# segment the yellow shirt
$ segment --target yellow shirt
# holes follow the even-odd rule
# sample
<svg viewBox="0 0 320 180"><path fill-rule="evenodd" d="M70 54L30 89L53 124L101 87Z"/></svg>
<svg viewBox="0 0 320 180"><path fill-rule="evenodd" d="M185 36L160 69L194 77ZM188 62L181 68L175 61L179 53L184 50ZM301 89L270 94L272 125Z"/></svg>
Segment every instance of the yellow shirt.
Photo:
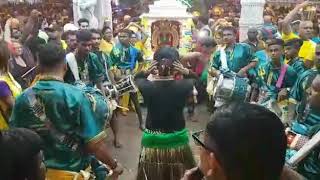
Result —
<svg viewBox="0 0 320 180"><path fill-rule="evenodd" d="M61 40L62 48L65 50L67 50L68 46L66 42L64 41L66 40Z"/></svg>
<svg viewBox="0 0 320 180"><path fill-rule="evenodd" d="M112 50L113 46L113 43L110 43L106 41L103 39L102 38L100 45L99 49L101 49L99 50L105 53L110 54Z"/></svg>
<svg viewBox="0 0 320 180"><path fill-rule="evenodd" d="M310 61L314 61L315 57L316 45L317 44L310 40L306 40L308 41L304 41L303 44L300 49L299 53L299 57L304 59L304 61L308 60ZM285 42L292 39L299 38L301 38L300 37L292 32L288 35L282 34L282 38Z"/></svg>
<svg viewBox="0 0 320 180"><path fill-rule="evenodd" d="M5 75L0 76L0 81L4 81L8 85L13 97L16 98L22 91L21 87L14 79L10 73L3 74ZM4 117L0 111L0 130L8 129L9 127ZM2 103L0 100L0 104ZM3 103L2 106L4 106Z"/></svg>

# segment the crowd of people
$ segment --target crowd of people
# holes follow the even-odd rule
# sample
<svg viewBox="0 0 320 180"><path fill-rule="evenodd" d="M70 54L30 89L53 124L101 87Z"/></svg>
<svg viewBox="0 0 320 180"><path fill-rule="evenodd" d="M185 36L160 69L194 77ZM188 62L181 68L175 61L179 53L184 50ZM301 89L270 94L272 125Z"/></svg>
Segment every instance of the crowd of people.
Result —
<svg viewBox="0 0 320 180"><path fill-rule="evenodd" d="M106 130L110 125L113 135L113 143L116 148L123 148L119 136L119 115L126 116L131 109L137 114L139 129L143 132L136 180L190 180L213 179L226 180L275 179L292 180L303 179L316 180L320 178L319 146L314 146L295 167L284 165L320 132L320 47L316 30L319 26L317 21L303 17L303 9L315 5L310 0L296 5L284 18L276 18L272 8L267 7L264 13L264 25L260 28L249 27L246 41L239 42L239 32L237 7L225 13L222 8L215 8L207 14L195 12L190 20L193 36L193 46L187 54L180 54L176 47L163 46L156 50L151 61L145 59L147 51L145 43L149 37L141 23L141 19L124 16L120 26L113 30L107 23L102 29L93 28L88 19L79 19L77 24L73 24L69 8L62 6L48 9L45 5L28 12L28 17L20 18L19 15L27 16L26 7L20 6L16 12L7 6L2 7L4 13L1 17L4 24L0 50L0 179L29 180L56 180L121 178L124 169L121 163L114 159L106 142ZM200 148L200 159L197 165L189 143L189 135L184 114L184 108L188 108L187 119L199 122L194 109L205 102L212 117L204 130L192 133L192 138ZM141 108L141 102L147 109L147 117L143 119Z"/></svg>
<svg viewBox="0 0 320 180"><path fill-rule="evenodd" d="M21 25L23 25L27 20L29 16L32 9L37 9L40 13L41 11L41 15L43 18L43 23L46 27L52 24L58 24L61 26L71 21L73 21L72 6L70 6L69 1L66 3L59 3L47 1L46 3L41 3L29 4L25 3L11 4L5 4L0 7L0 19L1 27L5 28L6 21L12 17L17 19L19 20Z"/></svg>

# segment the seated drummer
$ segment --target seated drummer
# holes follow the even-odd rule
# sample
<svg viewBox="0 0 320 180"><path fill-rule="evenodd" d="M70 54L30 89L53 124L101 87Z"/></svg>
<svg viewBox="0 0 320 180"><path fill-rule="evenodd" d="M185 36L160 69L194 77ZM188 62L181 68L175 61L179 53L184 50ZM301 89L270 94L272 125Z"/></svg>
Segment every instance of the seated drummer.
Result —
<svg viewBox="0 0 320 180"><path fill-rule="evenodd" d="M299 52L300 49L303 43L304 42L300 39L297 38L293 39L292 39L285 42L284 47L285 59L285 63L293 67L293 68L297 73L299 75L303 73L306 69L306 68L302 59L298 56Z"/></svg>
<svg viewBox="0 0 320 180"><path fill-rule="evenodd" d="M290 114L289 117L294 120L291 127L290 134L292 138L288 143L291 150L288 150L287 154L287 158L293 155L301 146L299 142L307 141L309 139L320 130L320 64L320 45L317 45L316 51L315 68L306 71L300 75L290 94L290 103L292 103L289 110ZM318 147L308 156L307 156L303 162L299 164L298 168L298 172L305 176L307 178L311 180L320 178L320 163L319 159L320 151L320 147Z"/></svg>
<svg viewBox="0 0 320 180"><path fill-rule="evenodd" d="M270 102L277 104L277 102L280 102L286 99L291 88L294 84L297 77L296 71L290 66L284 64L284 50L283 46L284 44L283 40L279 39L271 39L267 41L267 52L270 58L270 61L266 63L261 65L258 70L258 79L261 92L265 91L266 93L264 96L260 95L259 99L259 103L266 106L270 105L269 101ZM281 115L281 112L275 112L279 115ZM277 109L271 109L275 111Z"/></svg>
<svg viewBox="0 0 320 180"><path fill-rule="evenodd" d="M236 43L236 32L234 28L232 27L225 27L223 30L223 39L225 46L224 50L226 55L226 61L227 67L224 67L223 58L221 54L222 50L218 51L214 54L212 65L212 69L214 69L209 71L209 74L214 77L218 77L220 75L221 71L228 69L238 74L239 76L244 77L248 77L249 71L250 69L254 68L257 64L257 60L254 55L254 53L251 49L249 45L244 43Z"/></svg>

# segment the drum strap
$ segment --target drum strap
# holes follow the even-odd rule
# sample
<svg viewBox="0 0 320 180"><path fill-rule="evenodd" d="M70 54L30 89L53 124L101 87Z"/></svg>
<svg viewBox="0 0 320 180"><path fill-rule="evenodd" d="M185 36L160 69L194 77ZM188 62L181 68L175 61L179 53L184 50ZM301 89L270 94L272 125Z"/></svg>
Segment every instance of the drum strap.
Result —
<svg viewBox="0 0 320 180"><path fill-rule="evenodd" d="M285 76L286 73L289 66L285 64L285 65L282 66L280 71L280 75L276 84L276 87L279 89L282 87Z"/></svg>
<svg viewBox="0 0 320 180"><path fill-rule="evenodd" d="M35 126L31 127L33 130L39 134L48 133L53 136L54 139L60 143L65 145L71 149L73 151L78 151L81 146L80 145L79 141L67 134L63 133L55 128L53 124L50 120L46 115L44 105L41 103L39 101L36 97L36 96L35 92L31 89L33 88L31 87L26 90L25 91L30 107L37 118L45 124L44 127L39 126Z"/></svg>
<svg viewBox="0 0 320 180"><path fill-rule="evenodd" d="M222 70L226 72L230 70L229 69L227 62L227 58L226 53L224 49L225 48L221 48L220 51L220 58Z"/></svg>
<svg viewBox="0 0 320 180"><path fill-rule="evenodd" d="M102 51L102 60L103 58L104 65L106 76L109 82L110 80L111 82L109 75L108 71L109 73L109 68L107 63L108 59L108 58Z"/></svg>
<svg viewBox="0 0 320 180"><path fill-rule="evenodd" d="M74 53L70 53L66 55L66 60L69 67L74 77L75 81L79 81L80 79L79 75L79 71L77 61Z"/></svg>

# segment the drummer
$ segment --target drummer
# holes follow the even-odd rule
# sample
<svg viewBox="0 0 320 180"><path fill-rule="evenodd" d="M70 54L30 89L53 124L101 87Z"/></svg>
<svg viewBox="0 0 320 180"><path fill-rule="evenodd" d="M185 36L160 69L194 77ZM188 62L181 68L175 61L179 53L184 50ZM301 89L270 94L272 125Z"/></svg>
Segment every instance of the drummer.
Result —
<svg viewBox="0 0 320 180"><path fill-rule="evenodd" d="M60 180L68 178L75 179L83 177L82 170L86 170L89 166L90 154L94 155L111 169L113 170L113 175L115 179L123 172L123 167L112 158L106 144L106 135L96 119L89 100L83 92L77 88L69 85L63 82L66 66L64 61L65 57L64 49L55 45L50 43L43 47L39 53L40 64L40 72L39 81L32 87L27 90L18 98L14 107L10 122L12 126L28 128L37 132L42 138L44 142L44 154L46 167L48 168L46 176L48 180Z"/></svg>
<svg viewBox="0 0 320 180"><path fill-rule="evenodd" d="M288 94L290 91L290 89L294 84L297 77L297 73L291 66L284 64L284 47L283 49L284 44L283 40L279 39L271 39L267 41L267 52L271 60L264 64L259 67L258 72L260 89L266 91L266 97L259 97L260 99L259 103L271 109L271 105L272 103L272 107L278 107L276 104L288 98ZM280 116L283 113L278 109L272 109L274 111Z"/></svg>
<svg viewBox="0 0 320 180"><path fill-rule="evenodd" d="M257 60L254 55L254 53L251 49L250 46L244 43L236 43L236 30L232 27L227 27L223 28L222 33L224 44L224 48L222 48L214 54L212 64L213 69L209 72L211 76L215 77L219 76L221 72L230 70L236 73L241 77L249 77L249 70L253 68L257 65ZM226 53L226 63L224 63L224 59L222 54ZM251 70L250 73L251 75Z"/></svg>
<svg viewBox="0 0 320 180"><path fill-rule="evenodd" d="M133 74L133 70L138 66L137 71L138 73L140 71L142 67L143 57L141 52L130 44L130 39L132 31L131 31L127 29L124 29L119 32L118 39L119 37L119 42L114 46L110 54L111 61L114 66L115 71L117 72L114 79L118 80L124 77L125 76L131 75ZM126 108L129 107L129 103L131 100L134 105L134 108L137 114L139 122L140 129L143 129L142 114L139 102L137 93L130 93L130 96L126 95L123 95L121 99L120 105ZM122 113L125 117L126 116L128 110L122 109ZM116 147L121 147L121 146L117 141Z"/></svg>
<svg viewBox="0 0 320 180"><path fill-rule="evenodd" d="M90 31L92 36L92 52L97 55L100 62L103 65L104 69L106 72L104 76L104 82L115 83L114 80L113 75L111 72L111 65L112 67L111 61L108 54L107 54L100 50L99 46L100 46L102 40L101 36L101 32L100 31L95 29L91 29Z"/></svg>
<svg viewBox="0 0 320 180"><path fill-rule="evenodd" d="M71 52L65 56L68 64L68 69L66 73L64 78L65 82L73 84L77 81L81 81L85 83L90 86L95 86L104 92L102 84L104 79L105 71L102 64L101 64L97 55L91 52L92 50L92 35L90 31L83 30L77 33L77 38L78 44L75 52Z"/></svg>
<svg viewBox="0 0 320 180"><path fill-rule="evenodd" d="M293 114L289 116L294 122L292 123L291 130L295 133L300 135L295 137L291 142L299 141L305 136L309 139L320 130L319 126L320 122L320 94L319 96L320 90L320 45L317 45L316 52L316 59L314 60L316 68L307 70L302 74L298 78L296 83L292 89L290 96L291 107L290 109ZM298 171L307 178L312 180L315 179L319 179L320 175L319 146L298 166ZM289 150L287 154L287 159L294 154L297 149L293 142L289 146L295 150ZM294 110L297 105L296 111ZM297 112L297 114L293 113Z"/></svg>

